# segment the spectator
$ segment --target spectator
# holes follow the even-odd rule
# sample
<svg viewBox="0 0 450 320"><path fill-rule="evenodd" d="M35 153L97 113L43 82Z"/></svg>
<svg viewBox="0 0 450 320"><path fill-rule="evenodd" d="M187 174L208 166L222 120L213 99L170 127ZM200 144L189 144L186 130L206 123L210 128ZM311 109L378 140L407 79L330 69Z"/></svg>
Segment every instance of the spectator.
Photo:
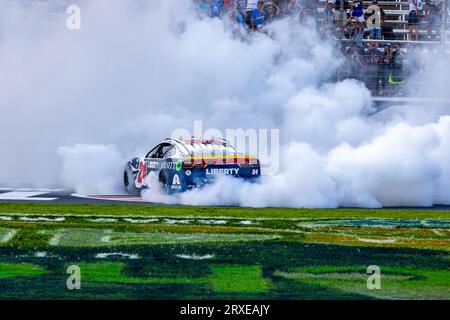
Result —
<svg viewBox="0 0 450 320"><path fill-rule="evenodd" d="M286 9L286 14L295 16L300 17L303 15L304 7L304 2L299 0L289 0L289 2Z"/></svg>
<svg viewBox="0 0 450 320"><path fill-rule="evenodd" d="M233 9L233 0L223 0L224 11L227 12Z"/></svg>
<svg viewBox="0 0 450 320"><path fill-rule="evenodd" d="M196 0L196 3L195 3L197 11L200 16L204 16L209 17L210 15L211 10L210 5L210 0Z"/></svg>
<svg viewBox="0 0 450 320"><path fill-rule="evenodd" d="M257 4L257 8L252 11L250 15L250 26L251 30L256 31L262 28L262 27L265 23L265 21L264 0L259 0Z"/></svg>
<svg viewBox="0 0 450 320"><path fill-rule="evenodd" d="M236 10L238 10L245 18L247 5L247 0L234 0L234 5Z"/></svg>
<svg viewBox="0 0 450 320"><path fill-rule="evenodd" d="M380 83L381 87L380 88L382 96L385 92L386 92L388 80L389 80L389 76L392 72L392 70L394 59L393 52L390 44L386 44L383 51L381 58L381 71L382 75Z"/></svg>
<svg viewBox="0 0 450 320"><path fill-rule="evenodd" d="M436 1L431 2L431 0L426 0L424 8L424 18L427 29L428 35L427 37L429 41L433 39L433 30L437 31L436 32L436 39L439 32L439 27L442 22L442 15L443 1L438 2Z"/></svg>
<svg viewBox="0 0 450 320"><path fill-rule="evenodd" d="M335 20L339 28L343 28L346 26L347 22L347 11L350 7L349 4L349 0L335 0ZM341 7L342 4L342 9Z"/></svg>
<svg viewBox="0 0 450 320"><path fill-rule="evenodd" d="M280 9L277 5L273 0L266 0L264 6L265 15L266 19L266 22L273 21L280 11Z"/></svg>
<svg viewBox="0 0 450 320"><path fill-rule="evenodd" d="M378 0L373 0L371 5L367 8L367 13L368 15L367 24L369 31L369 35L370 39L374 39L381 40L382 38L382 27L384 20L385 15L384 11L378 4Z"/></svg>
<svg viewBox="0 0 450 320"><path fill-rule="evenodd" d="M357 19L352 17L351 21L351 25L350 38L354 44L358 47L362 47L363 38L364 34L364 25Z"/></svg>
<svg viewBox="0 0 450 320"><path fill-rule="evenodd" d="M210 17L213 18L220 18L220 20L223 16L224 11L224 7L223 0L209 0L210 2Z"/></svg>
<svg viewBox="0 0 450 320"><path fill-rule="evenodd" d="M241 38L245 33L247 29L247 25L245 19L244 13L239 10L235 9L234 9L229 12L230 16L230 20L231 28L232 32L236 39L237 38Z"/></svg>
<svg viewBox="0 0 450 320"><path fill-rule="evenodd" d="M394 90L401 84L402 84L403 80L401 76L403 73L403 65L404 57L400 44L397 44L393 46L392 51L392 58L391 73L389 74L388 81L389 87L392 87L394 92L399 90Z"/></svg>
<svg viewBox="0 0 450 320"><path fill-rule="evenodd" d="M352 5L351 10L351 16L353 19L357 19L360 23L363 23L364 22L364 18L363 3L360 1L362 0L355 0Z"/></svg>
<svg viewBox="0 0 450 320"><path fill-rule="evenodd" d="M372 91L374 94L379 95L379 86L382 78L381 57L380 53L375 43L372 43L368 51L367 75L366 82L368 89Z"/></svg>
<svg viewBox="0 0 450 320"><path fill-rule="evenodd" d="M334 4L333 0L328 0L325 9L324 8L321 24L321 30L324 35L330 35L333 33L334 25L334 14L333 10Z"/></svg>
<svg viewBox="0 0 450 320"><path fill-rule="evenodd" d="M303 14L303 19L306 18L317 18L317 0L303 0L303 7L304 5Z"/></svg>
<svg viewBox="0 0 450 320"><path fill-rule="evenodd" d="M362 81L367 70L367 65L360 52L361 49L355 46L352 49L351 59L350 61L351 75L354 79Z"/></svg>
<svg viewBox="0 0 450 320"><path fill-rule="evenodd" d="M420 14L422 4L421 0L409 0L409 13L408 22L409 30L408 34L409 36L409 40L412 41L413 33L413 29L415 29L415 37L417 42L419 39Z"/></svg>

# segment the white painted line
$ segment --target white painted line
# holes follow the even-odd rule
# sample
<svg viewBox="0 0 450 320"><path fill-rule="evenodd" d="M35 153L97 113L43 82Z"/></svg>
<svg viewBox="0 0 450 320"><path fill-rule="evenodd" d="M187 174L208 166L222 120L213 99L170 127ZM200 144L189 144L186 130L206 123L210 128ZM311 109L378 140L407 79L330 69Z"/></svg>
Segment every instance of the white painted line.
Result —
<svg viewBox="0 0 450 320"><path fill-rule="evenodd" d="M50 222L60 222L65 221L65 218L63 217L48 218L46 217L33 217L27 216L25 217L20 217L19 220L22 221L26 221L35 222L39 221Z"/></svg>
<svg viewBox="0 0 450 320"><path fill-rule="evenodd" d="M119 256L122 257L127 258L132 260L140 258L138 254L130 254L118 252L114 253L99 253L95 255L95 258L100 259L106 259L109 257Z"/></svg>
<svg viewBox="0 0 450 320"><path fill-rule="evenodd" d="M64 230L60 232L55 234L53 238L50 239L49 244L51 246L57 246L59 243L63 235Z"/></svg>
<svg viewBox="0 0 450 320"><path fill-rule="evenodd" d="M127 202L147 202L146 200L140 197L128 195L127 194L109 195L86 195L78 193L72 193L71 196L73 197L85 199L96 200L108 201Z"/></svg>
<svg viewBox="0 0 450 320"><path fill-rule="evenodd" d="M157 222L160 220L158 219L139 219L125 218L124 221L132 223L150 223Z"/></svg>
<svg viewBox="0 0 450 320"><path fill-rule="evenodd" d="M396 239L372 239L358 238L358 241L370 243L381 243L379 244L388 243L395 243L396 241Z"/></svg>
<svg viewBox="0 0 450 320"><path fill-rule="evenodd" d="M59 192L66 190L64 189L60 189L42 188L37 189L33 188L20 188L16 189L8 189L11 190L22 192L45 192L43 193Z"/></svg>
<svg viewBox="0 0 450 320"><path fill-rule="evenodd" d="M31 201L51 201L56 200L59 198L54 198L36 197L42 195L49 193L47 192L23 192L11 191L13 192L8 192L0 194L0 200L10 200Z"/></svg>
<svg viewBox="0 0 450 320"><path fill-rule="evenodd" d="M183 259L192 260L205 260L214 258L214 255L210 254L199 256L201 255L194 255L182 254L178 254L175 256Z"/></svg>
<svg viewBox="0 0 450 320"><path fill-rule="evenodd" d="M118 222L118 219L114 218L98 218L94 219L89 219L90 222L99 223L113 223Z"/></svg>
<svg viewBox="0 0 450 320"><path fill-rule="evenodd" d="M19 231L17 230L10 230L4 237L0 239L0 243L5 243L12 239L16 234Z"/></svg>

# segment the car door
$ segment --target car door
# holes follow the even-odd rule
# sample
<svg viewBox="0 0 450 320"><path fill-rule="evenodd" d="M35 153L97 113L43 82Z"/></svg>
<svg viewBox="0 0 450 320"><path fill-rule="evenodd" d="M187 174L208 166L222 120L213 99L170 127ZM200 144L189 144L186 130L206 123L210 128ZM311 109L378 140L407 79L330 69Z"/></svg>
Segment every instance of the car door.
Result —
<svg viewBox="0 0 450 320"><path fill-rule="evenodd" d="M139 166L139 170L136 181L136 186L139 188L143 186L145 177L151 172L158 172L161 170L162 164L164 161L164 155L171 146L171 143L161 143L148 152L144 159L140 161Z"/></svg>
<svg viewBox="0 0 450 320"><path fill-rule="evenodd" d="M157 172L161 170L162 166L162 165L165 161L165 157L164 156L169 149L171 148L172 144L170 143L161 143L153 149L147 154L145 158L145 162L147 166L147 174L151 172L151 171L155 171Z"/></svg>

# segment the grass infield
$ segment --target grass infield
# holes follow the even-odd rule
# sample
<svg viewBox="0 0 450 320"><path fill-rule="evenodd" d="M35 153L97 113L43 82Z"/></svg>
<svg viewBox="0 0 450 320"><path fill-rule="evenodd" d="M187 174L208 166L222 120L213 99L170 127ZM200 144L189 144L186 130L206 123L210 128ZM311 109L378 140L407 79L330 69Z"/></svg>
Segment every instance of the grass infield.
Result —
<svg viewBox="0 0 450 320"><path fill-rule="evenodd" d="M323 210L303 209L264 209L208 207L100 205L0 204L0 299L450 299L450 212L436 210L374 210L352 209ZM76 264L81 270L81 290L67 290L67 268ZM381 289L369 290L367 268L371 265L378 265L381 271Z"/></svg>

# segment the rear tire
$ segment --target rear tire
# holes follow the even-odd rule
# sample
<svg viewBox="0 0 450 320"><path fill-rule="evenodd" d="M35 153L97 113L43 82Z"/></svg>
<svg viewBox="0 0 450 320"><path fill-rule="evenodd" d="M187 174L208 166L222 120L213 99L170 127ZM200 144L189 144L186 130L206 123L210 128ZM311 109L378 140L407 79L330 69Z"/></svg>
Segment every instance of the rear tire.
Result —
<svg viewBox="0 0 450 320"><path fill-rule="evenodd" d="M135 183L135 178L133 173L131 170L131 168L127 167L126 171L124 173L124 185L126 190L130 195L139 196L140 194L140 189L136 188Z"/></svg>

